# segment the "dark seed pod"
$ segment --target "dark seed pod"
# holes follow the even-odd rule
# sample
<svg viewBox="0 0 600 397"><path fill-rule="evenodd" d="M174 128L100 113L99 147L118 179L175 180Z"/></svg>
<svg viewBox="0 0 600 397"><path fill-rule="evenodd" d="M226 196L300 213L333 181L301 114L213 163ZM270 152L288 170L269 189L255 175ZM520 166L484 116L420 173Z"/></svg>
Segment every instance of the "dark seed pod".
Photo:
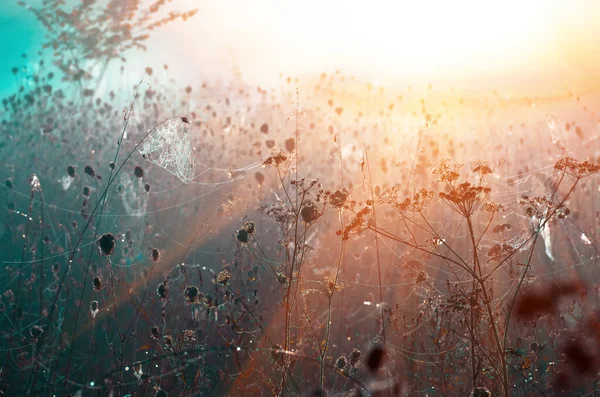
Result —
<svg viewBox="0 0 600 397"><path fill-rule="evenodd" d="M96 292L101 291L102 287L103 287L101 279L97 276L96 275L93 279L93 287Z"/></svg>
<svg viewBox="0 0 600 397"><path fill-rule="evenodd" d="M105 233L98 241L98 243L102 254L106 256L111 256L114 252L116 243L115 242L115 236L110 233Z"/></svg>
<svg viewBox="0 0 600 397"><path fill-rule="evenodd" d="M151 336L155 339L159 339L160 337L160 332L158 326L154 325L151 328Z"/></svg>
<svg viewBox="0 0 600 397"><path fill-rule="evenodd" d="M470 395L470 397L491 397L492 395L490 391L487 388L483 387L477 387L473 389Z"/></svg>
<svg viewBox="0 0 600 397"><path fill-rule="evenodd" d="M293 152L295 149L295 139L293 138L289 138L284 142L286 150L289 152Z"/></svg>
<svg viewBox="0 0 600 397"><path fill-rule="evenodd" d="M265 179L264 174L258 172L255 174L255 178L259 185L262 185Z"/></svg>
<svg viewBox="0 0 600 397"><path fill-rule="evenodd" d="M166 286L165 283L160 283L157 288L157 293L159 297L164 299L167 297L167 293L168 291Z"/></svg>
<svg viewBox="0 0 600 397"><path fill-rule="evenodd" d="M134 170L134 175L138 178L142 178L144 176L144 172L142 168L140 166L136 166Z"/></svg>
<svg viewBox="0 0 600 397"><path fill-rule="evenodd" d="M241 243L248 243L249 239L249 234L247 230L243 229L239 229L236 234L236 239Z"/></svg>
<svg viewBox="0 0 600 397"><path fill-rule="evenodd" d="M349 362L351 366L356 367L360 364L360 362L362 355L361 351L355 348L354 348L350 354L349 357Z"/></svg>
<svg viewBox="0 0 600 397"><path fill-rule="evenodd" d="M375 372L379 370L382 366L385 359L386 355L385 349L380 345L375 345L372 349L368 354L366 360L366 365L367 369L371 372Z"/></svg>
<svg viewBox="0 0 600 397"><path fill-rule="evenodd" d="M530 347L531 351L535 353L536 352L539 350L539 345L537 341L532 341L530 345Z"/></svg>
<svg viewBox="0 0 600 397"><path fill-rule="evenodd" d="M88 176L94 177L95 175L95 171L91 166L87 165L86 165L84 169L85 174L90 175Z"/></svg>
<svg viewBox="0 0 600 397"><path fill-rule="evenodd" d="M190 286L186 287L185 292L184 292L186 300L190 303L197 303L198 301L199 295L199 291L197 287L193 286Z"/></svg>
<svg viewBox="0 0 600 397"><path fill-rule="evenodd" d="M339 356L335 363L336 368L340 370L344 370L346 367L348 363L346 357L344 356Z"/></svg>
<svg viewBox="0 0 600 397"><path fill-rule="evenodd" d="M38 325L34 325L30 330L30 334L33 338L38 339L43 333L43 329L42 327Z"/></svg>
<svg viewBox="0 0 600 397"><path fill-rule="evenodd" d="M67 168L67 173L69 177L74 178L75 176L75 167L71 165L70 164Z"/></svg>
<svg viewBox="0 0 600 397"><path fill-rule="evenodd" d="M161 258L161 256L160 252L157 248L153 248L151 252L150 258L153 262L157 263L160 262Z"/></svg>
<svg viewBox="0 0 600 397"><path fill-rule="evenodd" d="M309 396L312 397L326 397L327 395L327 393L323 390L320 388L318 387L311 392L310 392Z"/></svg>

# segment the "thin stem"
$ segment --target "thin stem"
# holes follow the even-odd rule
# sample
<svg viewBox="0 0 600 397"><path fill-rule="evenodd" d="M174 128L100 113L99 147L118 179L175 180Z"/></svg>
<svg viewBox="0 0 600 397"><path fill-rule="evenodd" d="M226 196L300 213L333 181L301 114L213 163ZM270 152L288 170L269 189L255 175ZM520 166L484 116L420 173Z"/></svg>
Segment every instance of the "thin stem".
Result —
<svg viewBox="0 0 600 397"><path fill-rule="evenodd" d="M325 342L322 350L321 351L320 374L320 389L324 391L324 378L325 358L328 347L330 334L331 322L331 314L332 300L338 284L339 274L341 269L341 265L343 261L345 249L345 241L342 235L341 242L340 251L336 267L336 273L333 286L329 292L328 290L328 311L327 316L326 331ZM343 213L340 210L339 217L340 224L343 231L344 225Z"/></svg>
<svg viewBox="0 0 600 397"><path fill-rule="evenodd" d="M375 228L374 232L375 240L376 255L378 274L379 291L380 305L381 316L382 336L384 345L386 341L385 324L384 312L383 307L383 294L381 274L381 268L379 250L379 245L377 227L376 212L374 203L374 199L372 177L370 169L370 165L368 156L368 152L365 153L366 160L367 170L369 177L369 181L371 201L374 204L370 207L372 208L373 224Z"/></svg>

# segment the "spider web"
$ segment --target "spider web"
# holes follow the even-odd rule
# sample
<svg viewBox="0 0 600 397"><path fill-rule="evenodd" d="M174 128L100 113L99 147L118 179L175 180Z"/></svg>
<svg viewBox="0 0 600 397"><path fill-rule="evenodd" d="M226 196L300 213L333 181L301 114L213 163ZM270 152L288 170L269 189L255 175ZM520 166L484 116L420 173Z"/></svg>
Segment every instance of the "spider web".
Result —
<svg viewBox="0 0 600 397"><path fill-rule="evenodd" d="M166 120L158 125L143 142L139 151L144 158L176 176L185 184L191 183L195 175L196 163L193 154L192 144L191 146L189 123L186 118L181 117L177 117Z"/></svg>

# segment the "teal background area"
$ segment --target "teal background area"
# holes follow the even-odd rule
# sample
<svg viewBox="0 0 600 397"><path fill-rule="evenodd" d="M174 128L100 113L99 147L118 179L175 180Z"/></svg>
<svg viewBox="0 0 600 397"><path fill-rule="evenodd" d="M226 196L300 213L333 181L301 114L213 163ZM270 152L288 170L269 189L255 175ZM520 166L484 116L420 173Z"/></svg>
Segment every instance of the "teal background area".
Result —
<svg viewBox="0 0 600 397"><path fill-rule="evenodd" d="M32 14L24 7L17 5L16 0L0 0L0 98L4 98L13 94L18 87L15 77L11 71L13 67L23 67L32 61L39 60L38 52L41 48L43 41L44 30ZM26 54L28 58L23 58L21 54Z"/></svg>

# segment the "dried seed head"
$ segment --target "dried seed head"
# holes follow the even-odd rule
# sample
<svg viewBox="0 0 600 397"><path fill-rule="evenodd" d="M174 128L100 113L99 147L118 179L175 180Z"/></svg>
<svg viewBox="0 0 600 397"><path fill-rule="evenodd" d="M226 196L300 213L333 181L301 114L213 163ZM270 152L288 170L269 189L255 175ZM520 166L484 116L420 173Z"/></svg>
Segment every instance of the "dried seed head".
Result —
<svg viewBox="0 0 600 397"><path fill-rule="evenodd" d="M239 229L236 234L236 238L240 243L244 244L248 243L249 239L249 235L248 231L242 228L243 229Z"/></svg>
<svg viewBox="0 0 600 397"><path fill-rule="evenodd" d="M230 280L231 276L231 275L228 270L224 270L220 272L219 272L216 278L217 282L224 285Z"/></svg>
<svg viewBox="0 0 600 397"><path fill-rule="evenodd" d="M141 166L136 166L134 170L134 175L138 178L142 178L144 176L144 172Z"/></svg>
<svg viewBox="0 0 600 397"><path fill-rule="evenodd" d="M158 326L154 325L151 328L151 335L153 339L159 339L160 337L160 332Z"/></svg>
<svg viewBox="0 0 600 397"><path fill-rule="evenodd" d="M263 173L258 172L255 174L255 178L258 184L261 185L263 184L265 178Z"/></svg>
<svg viewBox="0 0 600 397"><path fill-rule="evenodd" d="M43 329L42 327L38 325L34 325L30 330L30 334L33 338L38 339L43 333Z"/></svg>
<svg viewBox="0 0 600 397"><path fill-rule="evenodd" d="M336 369L337 367L340 371L341 370L345 369L348 363L346 358L345 356L341 356L339 357L338 357L335 363Z"/></svg>
<svg viewBox="0 0 600 397"><path fill-rule="evenodd" d="M75 176L75 166L71 165L70 164L67 168L67 173L69 177L74 178Z"/></svg>
<svg viewBox="0 0 600 397"><path fill-rule="evenodd" d="M101 279L97 276L96 275L93 279L93 287L96 292L101 291L103 286L102 283Z"/></svg>
<svg viewBox="0 0 600 397"><path fill-rule="evenodd" d="M248 232L248 234L253 235L255 231L255 225L253 221L246 221L243 226L242 228Z"/></svg>
<svg viewBox="0 0 600 397"><path fill-rule="evenodd" d="M279 272L277 274L277 279L280 285L284 286L286 285L288 280L286 276L283 273Z"/></svg>
<svg viewBox="0 0 600 397"><path fill-rule="evenodd" d="M157 248L153 248L151 251L150 259L155 263L157 263L161 261L161 256L160 252Z"/></svg>
<svg viewBox="0 0 600 397"><path fill-rule="evenodd" d="M168 290L164 282L162 283L160 283L157 288L157 293L160 298L165 299L166 299Z"/></svg>
<svg viewBox="0 0 600 397"><path fill-rule="evenodd" d="M318 209L314 203L310 202L303 206L301 210L301 214L302 220L306 223L311 223L317 220L319 216L319 212Z"/></svg>
<svg viewBox="0 0 600 397"><path fill-rule="evenodd" d="M198 288L195 286L187 286L184 293L185 297L186 300L190 303L195 304L193 303L198 303L200 293Z"/></svg>
<svg viewBox="0 0 600 397"><path fill-rule="evenodd" d="M88 176L94 177L95 175L95 171L90 165L86 165L84 169L85 174L90 175Z"/></svg>
<svg viewBox="0 0 600 397"><path fill-rule="evenodd" d="M380 345L375 345L371 350L368 355L366 359L366 366L369 372L375 372L379 370L383 365L386 355L385 349Z"/></svg>
<svg viewBox="0 0 600 397"><path fill-rule="evenodd" d="M360 364L360 362L362 355L361 351L355 348L353 348L353 349L349 356L349 361L351 366L356 367Z"/></svg>
<svg viewBox="0 0 600 397"><path fill-rule="evenodd" d="M112 255L115 249L115 239L114 235L110 233L105 233L98 241L99 247L103 255L108 256Z"/></svg>
<svg viewBox="0 0 600 397"><path fill-rule="evenodd" d="M477 387L473 389L470 395L470 397L491 397L492 395L490 391L487 388L483 387Z"/></svg>
<svg viewBox="0 0 600 397"><path fill-rule="evenodd" d="M91 302L90 307L90 312L94 320L99 311L99 308L98 301L95 300Z"/></svg>

